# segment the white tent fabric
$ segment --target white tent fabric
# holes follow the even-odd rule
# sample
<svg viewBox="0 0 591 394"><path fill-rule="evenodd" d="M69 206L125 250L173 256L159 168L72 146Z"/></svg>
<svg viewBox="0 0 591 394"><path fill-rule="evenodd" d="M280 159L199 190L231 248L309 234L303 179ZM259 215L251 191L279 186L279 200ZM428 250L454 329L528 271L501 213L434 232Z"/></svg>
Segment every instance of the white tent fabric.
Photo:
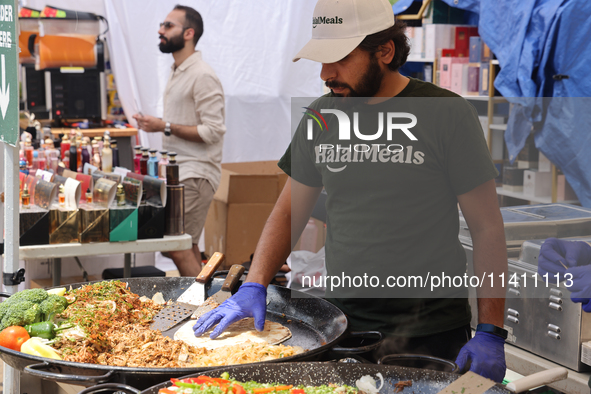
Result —
<svg viewBox="0 0 591 394"><path fill-rule="evenodd" d="M319 77L320 64L305 60L293 64L291 59L311 36L311 19L316 0L272 0L256 1L222 0L189 0L181 4L193 7L201 13L204 21L204 34L197 46L204 58L215 70L223 85L226 98L226 132L223 162L275 160L281 157L290 141L290 113L291 97L316 97L322 94L322 84ZM111 63L120 99L128 119L140 109L146 115L162 116L162 98L173 56L160 53L158 46L158 25L179 1L167 0L54 0L48 4L46 0L22 0L23 5L41 10L46 4L73 10L93 12L105 16L109 22L110 29L107 37ZM157 149L161 147L161 134L139 133L142 144Z"/></svg>

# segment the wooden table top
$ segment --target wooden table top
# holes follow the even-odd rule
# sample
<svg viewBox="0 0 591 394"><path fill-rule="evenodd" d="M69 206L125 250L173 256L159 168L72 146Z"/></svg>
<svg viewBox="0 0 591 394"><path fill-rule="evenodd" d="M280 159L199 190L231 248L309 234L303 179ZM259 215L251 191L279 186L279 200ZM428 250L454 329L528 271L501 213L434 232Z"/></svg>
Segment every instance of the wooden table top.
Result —
<svg viewBox="0 0 591 394"><path fill-rule="evenodd" d="M103 136L104 132L108 130L110 134L111 138L124 137L136 136L139 130L135 128L129 128L123 129L112 127L114 128L102 128L84 129L80 129L83 135L88 137ZM70 132L71 128L51 128L51 133L54 135L64 134Z"/></svg>

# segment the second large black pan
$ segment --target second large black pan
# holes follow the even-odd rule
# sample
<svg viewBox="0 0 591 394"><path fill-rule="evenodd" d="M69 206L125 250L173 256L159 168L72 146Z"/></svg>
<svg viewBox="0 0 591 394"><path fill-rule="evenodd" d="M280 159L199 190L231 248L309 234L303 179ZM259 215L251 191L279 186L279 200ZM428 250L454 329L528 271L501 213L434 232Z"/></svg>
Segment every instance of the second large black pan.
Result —
<svg viewBox="0 0 591 394"><path fill-rule="evenodd" d="M288 326L293 335L284 345L299 346L307 350L301 354L281 359L268 361L267 363L314 360L321 354L329 350L343 354L354 353L358 349L344 349L336 347L339 341L348 336L346 315L335 306L325 300L281 287L270 285L268 291L267 319ZM143 389L172 378L212 369L212 367L178 368L152 368L120 367L55 360L28 355L20 352L0 347L0 358L10 366L41 378L58 382L87 386L110 382L126 384ZM152 297L156 292L161 292L165 299L176 299L194 282L194 278L184 277L156 277L152 278L125 278L131 291L137 294ZM207 291L208 296L220 289L224 279L215 278ZM87 282L71 285L75 288L94 282ZM360 347L359 351L368 350Z"/></svg>
<svg viewBox="0 0 591 394"><path fill-rule="evenodd" d="M452 373L387 365L363 364L353 364L330 362L303 362L301 363L262 364L253 364L228 368L224 368L208 371L206 376L217 377L223 372L228 372L232 378L241 381L249 381L253 380L262 383L273 383L312 386L334 383L340 385L344 384L355 387L356 381L365 375L369 375L378 381L377 374L381 374L384 380L384 384L379 393L387 394L396 393L395 384L401 381L412 381L412 386L403 388L402 393L429 394L436 394L462 375ZM78 394L94 394L117 391L128 394L157 394L159 389L171 386L171 382L165 382L142 391L129 387L110 385L102 385L83 390ZM485 394L508 394L512 392L499 383L485 392ZM532 379L537 380L522 389L537 387L546 383L544 375L535 379L535 374L521 379Z"/></svg>

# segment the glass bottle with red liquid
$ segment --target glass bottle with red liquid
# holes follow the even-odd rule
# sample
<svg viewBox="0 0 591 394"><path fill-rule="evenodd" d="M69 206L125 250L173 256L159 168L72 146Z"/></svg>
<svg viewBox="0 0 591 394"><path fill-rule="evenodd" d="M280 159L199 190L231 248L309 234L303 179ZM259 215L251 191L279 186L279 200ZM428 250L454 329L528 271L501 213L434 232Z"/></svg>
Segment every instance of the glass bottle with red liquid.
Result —
<svg viewBox="0 0 591 394"><path fill-rule="evenodd" d="M142 153L141 151L142 147L140 145L136 145L134 149L135 149L134 164L134 172L138 174L141 174L141 169L140 162L142 157Z"/></svg>
<svg viewBox="0 0 591 394"><path fill-rule="evenodd" d="M149 152L148 148L141 148L142 156L140 160L140 168L141 172L139 172L143 175L148 175L148 168Z"/></svg>
<svg viewBox="0 0 591 394"><path fill-rule="evenodd" d="M65 154L66 150L68 153L70 150L70 141L67 134L65 134L61 142L60 147L61 153L60 157L62 161L65 159Z"/></svg>
<svg viewBox="0 0 591 394"><path fill-rule="evenodd" d="M24 151L27 164L27 168L31 168L33 164L34 153L33 155L34 150L32 146L31 141L28 137L25 142L25 146Z"/></svg>

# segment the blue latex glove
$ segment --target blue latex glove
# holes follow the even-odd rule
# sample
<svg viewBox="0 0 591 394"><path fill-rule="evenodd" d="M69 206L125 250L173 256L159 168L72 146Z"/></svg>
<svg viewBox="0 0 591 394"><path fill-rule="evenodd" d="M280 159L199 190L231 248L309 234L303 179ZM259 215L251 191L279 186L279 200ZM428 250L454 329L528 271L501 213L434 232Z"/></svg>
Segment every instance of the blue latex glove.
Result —
<svg viewBox="0 0 591 394"><path fill-rule="evenodd" d="M564 273L567 271L563 264L569 268L579 266L587 265L591 263L591 246L585 242L579 241L570 241L553 238L548 238L541 247L538 262L538 274L541 276L547 274L551 277L555 274L560 274L560 280L564 280Z"/></svg>
<svg viewBox="0 0 591 394"><path fill-rule="evenodd" d="M506 372L506 368L504 348L505 341L500 336L485 332L476 332L475 336L462 347L455 362L459 366L460 371L464 371L467 364L471 361L470 370L482 376L498 382L502 381Z"/></svg>
<svg viewBox="0 0 591 394"><path fill-rule="evenodd" d="M566 276L564 284L568 288L571 293L571 300L574 302L578 302L582 303L582 307L585 312L591 312L591 266L583 266L570 268L565 272L568 274L572 274L572 279L567 274Z"/></svg>
<svg viewBox="0 0 591 394"><path fill-rule="evenodd" d="M218 307L200 317L193 327L194 332L196 336L200 336L212 327L217 324L217 326L210 335L210 339L215 339L231 324L239 320L250 317L254 317L255 323L255 327L258 331L262 331L264 327L266 312L266 299L267 291L266 287L258 283L248 282L243 284L235 294L224 302Z"/></svg>

